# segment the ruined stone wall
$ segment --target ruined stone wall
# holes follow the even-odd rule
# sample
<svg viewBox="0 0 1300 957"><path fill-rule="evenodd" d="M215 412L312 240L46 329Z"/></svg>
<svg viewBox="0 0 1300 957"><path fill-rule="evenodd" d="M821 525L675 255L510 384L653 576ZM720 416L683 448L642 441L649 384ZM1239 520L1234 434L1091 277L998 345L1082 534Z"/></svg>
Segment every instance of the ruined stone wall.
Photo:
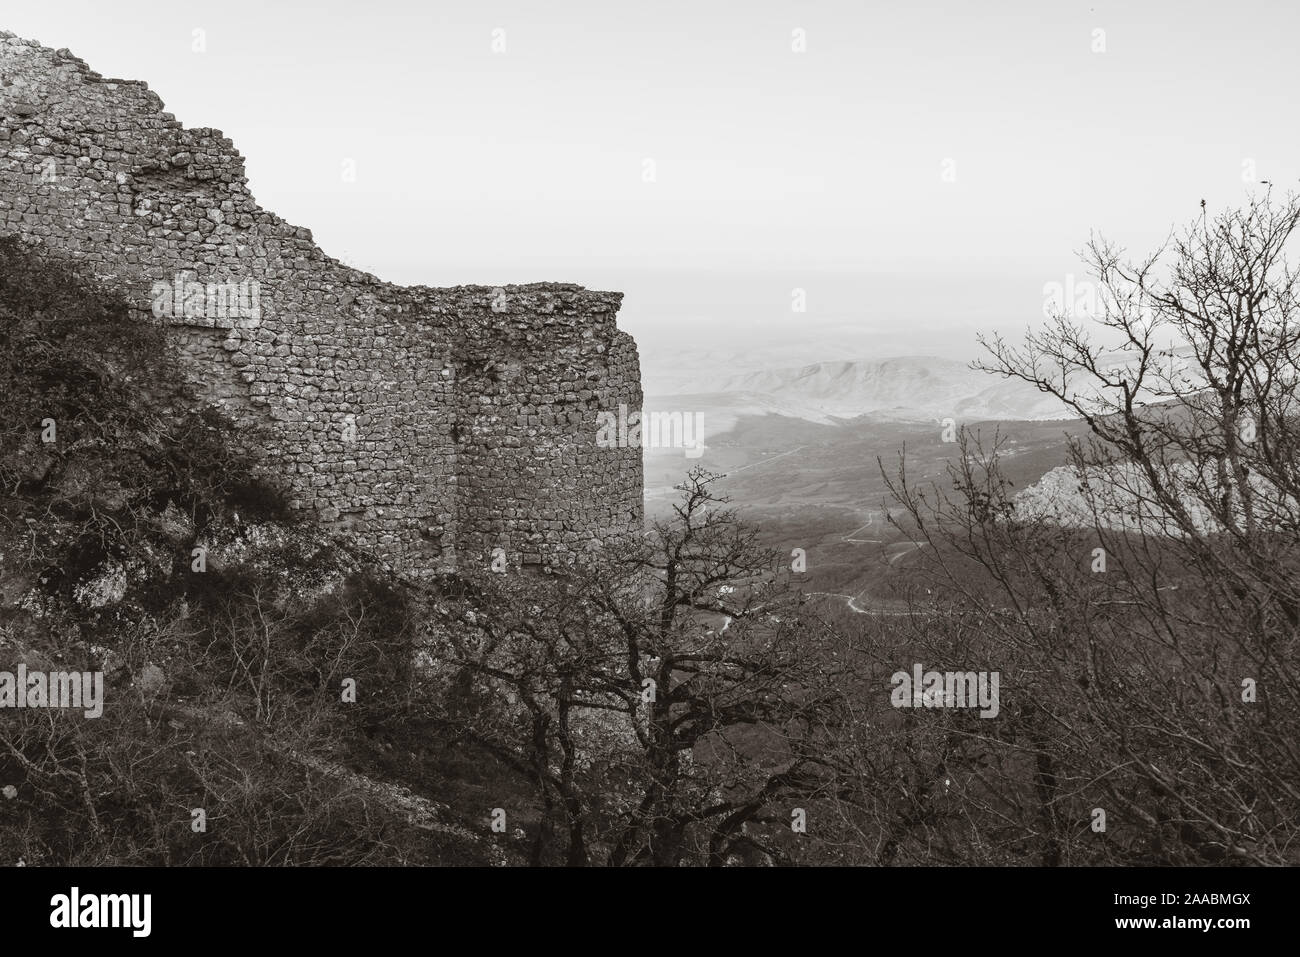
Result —
<svg viewBox="0 0 1300 957"><path fill-rule="evenodd" d="M500 547L511 566L545 564L641 528L642 478L640 450L598 448L596 412L642 402L635 344L615 326L621 295L562 284L438 289L394 286L327 257L308 232L260 208L247 190L243 159L229 140L211 128L184 129L143 82L105 79L65 50L54 51L0 31L0 232L20 234L112 281L145 316L169 323L171 336L204 393L243 425L270 427L264 460L291 489L295 505L342 529L404 571L417 573L485 561Z"/></svg>

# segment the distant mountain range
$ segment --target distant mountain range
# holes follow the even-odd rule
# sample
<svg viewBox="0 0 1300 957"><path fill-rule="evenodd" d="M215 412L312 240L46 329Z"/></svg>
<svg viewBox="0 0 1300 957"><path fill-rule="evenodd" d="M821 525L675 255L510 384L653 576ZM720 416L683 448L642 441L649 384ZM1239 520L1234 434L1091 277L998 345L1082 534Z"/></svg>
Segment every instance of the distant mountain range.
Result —
<svg viewBox="0 0 1300 957"><path fill-rule="evenodd" d="M972 369L966 362L934 356L906 356L872 359L841 359L786 366L768 350L757 349L731 358L714 352L643 359L643 379L648 407L694 409L713 414L707 432L715 435L743 415L779 414L829 425L858 417L897 422L935 422L951 417L959 423L979 421L1051 421L1078 418L1065 404L1022 381ZM1133 355L1113 353L1098 357L1103 369L1134 367ZM1180 374L1188 384L1197 380L1184 348L1174 351ZM1096 395L1096 383L1079 381L1080 393ZM1143 392L1138 397L1145 402L1161 402L1162 397Z"/></svg>
<svg viewBox="0 0 1300 957"><path fill-rule="evenodd" d="M737 415L782 414L824 423L864 416L887 421L937 421L950 417L960 422L989 419L1031 421L1071 418L1067 409L1058 401L1017 380L1011 380L975 370L960 361L928 356L910 356L873 360L836 360L789 368L770 368L719 375L716 366L693 373L679 368L667 375L647 374L647 393L656 407L671 407L673 397L731 417Z"/></svg>
<svg viewBox="0 0 1300 957"><path fill-rule="evenodd" d="M1089 527L1093 520L1092 508L1080 489L1081 479L1066 462L1065 435L1084 430L1072 408L1022 381L980 371L959 360L933 356L840 359L785 366L765 347L734 356L714 351L643 360L647 411L698 413L706 446L702 464L732 475L738 502L794 511L801 507L856 507L885 499L887 490L873 486L876 456L893 457L904 444L930 475L940 475L956 449L943 441L937 424L950 417L958 424L998 423L1008 441L1002 451L1004 467L1014 472L1017 511L1065 527ZM1107 523L1118 528L1139 527L1167 535L1165 524L1136 497L1122 495L1102 503ZM665 497L688 463L678 448L647 450L647 488ZM1099 357L1098 364L1111 378L1134 366L1131 355L1111 353ZM1190 384L1196 381L1187 349L1174 350L1169 368ZM1168 398L1144 390L1138 394L1141 404L1161 404ZM1096 386L1079 383L1079 394L1096 396ZM790 350L796 357L815 345ZM1201 519L1194 502L1186 506Z"/></svg>

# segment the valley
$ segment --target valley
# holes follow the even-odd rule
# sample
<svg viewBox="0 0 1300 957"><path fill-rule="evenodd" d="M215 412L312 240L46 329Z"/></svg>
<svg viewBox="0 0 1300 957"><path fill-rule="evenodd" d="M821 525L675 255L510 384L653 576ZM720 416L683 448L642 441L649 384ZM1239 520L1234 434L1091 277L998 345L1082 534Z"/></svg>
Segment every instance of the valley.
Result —
<svg viewBox="0 0 1300 957"><path fill-rule="evenodd" d="M865 388L877 402L895 409L894 415L836 416L810 406L807 395L761 393L743 389L648 396L646 410L702 413L706 447L701 457L688 458L682 449L659 448L643 450L647 520L667 518L677 495L673 487L697 464L725 476L719 485L746 520L760 527L763 543L787 557L798 547L806 552L806 594L828 597L857 613L900 614L905 608L904 596L912 585L923 544L914 541L888 488L905 452L908 480L951 489L948 467L958 452L938 415L927 419L923 408L973 408L986 383L966 376L963 388L946 387L942 395L924 385L939 380L955 363L937 359L929 366L914 357L898 367L881 362L872 367L883 374L874 380L860 369L839 368L844 391L824 397L841 410L852 408L852 393ZM1018 491L1067 462L1067 437L1084 431L1079 421L1034 417L1047 409L1040 396L1003 392L1019 399L1003 406L1030 414L1008 419L954 417L987 448L997 442L1003 470ZM736 386L795 382L768 373L752 373L732 380Z"/></svg>

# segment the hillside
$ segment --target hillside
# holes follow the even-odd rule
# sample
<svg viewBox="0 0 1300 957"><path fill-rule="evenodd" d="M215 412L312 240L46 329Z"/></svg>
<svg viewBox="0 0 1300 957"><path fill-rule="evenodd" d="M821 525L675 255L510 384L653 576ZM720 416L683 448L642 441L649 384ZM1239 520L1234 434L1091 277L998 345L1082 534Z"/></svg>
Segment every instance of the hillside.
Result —
<svg viewBox="0 0 1300 957"><path fill-rule="evenodd" d="M417 729L409 693L416 613L429 599L392 578L376 560L293 518L273 477L259 473L244 448L258 437L238 430L191 395L159 328L133 321L126 304L90 279L45 260L38 249L0 238L0 673L73 671L102 673L101 716L63 710L0 709L0 865L488 863L508 860L513 850L475 835L437 795L459 787L437 769L436 741ZM346 677L360 689L352 703L339 692Z"/></svg>

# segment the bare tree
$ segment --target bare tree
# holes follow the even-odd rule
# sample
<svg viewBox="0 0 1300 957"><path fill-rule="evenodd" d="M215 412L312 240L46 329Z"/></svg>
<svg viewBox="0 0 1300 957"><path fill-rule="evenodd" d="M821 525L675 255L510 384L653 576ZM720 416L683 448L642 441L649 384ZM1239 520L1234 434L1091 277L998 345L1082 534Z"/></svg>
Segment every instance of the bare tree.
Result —
<svg viewBox="0 0 1300 957"><path fill-rule="evenodd" d="M964 434L949 490L917 486L901 467L892 484L901 505L935 548L931 568L946 585L948 628L965 621L979 629L978 653L1002 667L1005 700L1000 721L967 768L997 761L1008 773L1001 785L968 793L963 811L997 834L1000 820L1034 839L1022 852L1042 862L1295 863L1300 806L1300 664L1296 633L1300 618L1300 459L1297 455L1296 274L1288 255L1300 216L1295 196L1278 205L1267 194L1213 219L1205 213L1158 252L1134 264L1104 239L1091 241L1085 254L1102 292L1096 316L1060 315L1017 348L995 337L983 368L1029 382L1078 414L1089 427L1088 439L1071 443L1072 479L1057 500L1016 498L998 467L999 448Z"/></svg>
<svg viewBox="0 0 1300 957"><path fill-rule="evenodd" d="M783 861L787 854L771 835L791 834L796 801L831 785L836 770L826 757L839 715L846 656L832 654L838 637L801 608L801 596L781 580L774 555L757 546L755 530L742 523L713 488L717 477L697 467L682 486L674 521L654 525L644 546L612 553L544 580L490 575L475 583L474 606L448 606L436 655L451 689L443 726L487 749L536 784L540 819L533 841L533 862L548 862L552 830L562 821L566 864L725 864L734 856Z"/></svg>

